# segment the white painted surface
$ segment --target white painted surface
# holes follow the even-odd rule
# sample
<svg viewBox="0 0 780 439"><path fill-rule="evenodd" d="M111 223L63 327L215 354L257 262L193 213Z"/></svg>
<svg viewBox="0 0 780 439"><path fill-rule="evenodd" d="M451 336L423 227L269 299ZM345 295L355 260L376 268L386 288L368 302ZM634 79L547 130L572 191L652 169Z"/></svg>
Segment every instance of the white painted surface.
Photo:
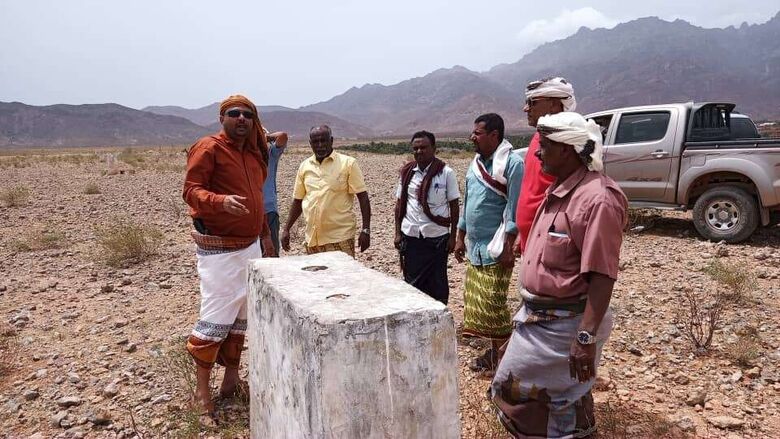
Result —
<svg viewBox="0 0 780 439"><path fill-rule="evenodd" d="M252 438L459 438L456 338L453 319L446 307L403 282L367 268L340 251L313 255L252 260L249 277L249 357L251 402L250 422ZM317 271L302 270L313 266L328 267Z"/></svg>

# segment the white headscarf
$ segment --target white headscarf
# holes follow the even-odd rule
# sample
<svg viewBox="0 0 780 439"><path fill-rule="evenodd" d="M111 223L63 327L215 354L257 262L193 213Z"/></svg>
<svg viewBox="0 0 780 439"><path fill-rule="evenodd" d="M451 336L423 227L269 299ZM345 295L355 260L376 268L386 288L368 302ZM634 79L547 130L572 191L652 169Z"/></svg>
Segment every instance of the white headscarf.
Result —
<svg viewBox="0 0 780 439"><path fill-rule="evenodd" d="M587 164L589 170L602 172L603 168L602 154L603 148L600 126L591 119L587 120L580 114L572 112L562 112L552 115L548 115L538 118L537 129L541 135L553 141L573 146L576 152L581 154L586 147L592 147L593 151L589 154L591 162Z"/></svg>
<svg viewBox="0 0 780 439"><path fill-rule="evenodd" d="M526 86L525 94L527 99L531 99L541 97L560 98L563 106L564 111L574 111L576 107L576 101L572 85L564 78L560 77L553 77L531 82Z"/></svg>

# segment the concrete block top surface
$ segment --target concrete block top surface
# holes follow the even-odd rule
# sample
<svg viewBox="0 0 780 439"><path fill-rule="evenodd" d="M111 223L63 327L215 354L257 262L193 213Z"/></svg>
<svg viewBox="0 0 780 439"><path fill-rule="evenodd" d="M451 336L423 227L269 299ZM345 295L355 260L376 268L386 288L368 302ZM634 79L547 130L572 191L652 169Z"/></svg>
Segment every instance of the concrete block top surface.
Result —
<svg viewBox="0 0 780 439"><path fill-rule="evenodd" d="M432 311L437 312L446 311L446 306L431 298L399 279L394 278L366 267L342 252L327 252L312 255L277 258L265 258L252 260L250 264L250 277L254 277L285 297L289 303L323 323L335 323L348 320L359 320L376 318L402 312L411 313Z"/></svg>

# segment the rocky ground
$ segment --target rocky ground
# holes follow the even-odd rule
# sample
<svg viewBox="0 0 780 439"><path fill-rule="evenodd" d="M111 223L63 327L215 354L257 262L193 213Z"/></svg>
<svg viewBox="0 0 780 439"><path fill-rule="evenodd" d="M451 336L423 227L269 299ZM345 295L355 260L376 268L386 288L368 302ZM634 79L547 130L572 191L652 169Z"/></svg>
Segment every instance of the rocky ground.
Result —
<svg viewBox="0 0 780 439"><path fill-rule="evenodd" d="M222 423L216 428L201 427L187 403L192 378L183 343L198 315L198 289L193 248L188 236L189 221L180 196L185 155L179 150L157 149L121 155L109 172L105 152L71 151L66 156L49 153L1 156L0 252L0 438L35 437L247 437L248 404L244 398L219 402ZM745 244L717 245L700 240L685 215L641 212L632 215L634 230L626 234L621 257L621 272L612 301L617 323L604 354L596 396L602 437L770 437L780 435L780 321L777 304L780 293L780 228L762 229ZM369 266L393 276L399 275L392 239L394 172L405 160L401 156L358 155L372 197L372 247L357 259ZM483 395L490 379L473 373L465 366L483 348L479 342L459 340L462 427L464 438L504 437ZM157 254L138 262L117 267L107 265L107 255L97 243L101 234L135 222L159 231ZM689 308L683 298L693 293L704 306L720 296L723 310L710 352L698 356L685 334ZM286 217L294 172L307 151L299 148L284 155L278 175L282 216ZM458 324L462 319L462 281L466 268L451 259L451 309ZM450 157L448 161L462 178L468 158ZM300 243L292 253L301 253Z"/></svg>

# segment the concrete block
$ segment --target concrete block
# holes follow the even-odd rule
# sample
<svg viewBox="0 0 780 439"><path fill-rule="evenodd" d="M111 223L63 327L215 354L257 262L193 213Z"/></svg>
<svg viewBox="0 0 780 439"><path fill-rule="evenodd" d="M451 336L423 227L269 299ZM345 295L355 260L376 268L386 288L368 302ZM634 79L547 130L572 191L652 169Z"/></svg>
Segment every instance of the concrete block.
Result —
<svg viewBox="0 0 780 439"><path fill-rule="evenodd" d="M250 408L251 438L460 438L460 425L458 411L458 365L453 317L445 306L403 282L365 267L340 251L313 255L261 259L250 262L248 317Z"/></svg>

